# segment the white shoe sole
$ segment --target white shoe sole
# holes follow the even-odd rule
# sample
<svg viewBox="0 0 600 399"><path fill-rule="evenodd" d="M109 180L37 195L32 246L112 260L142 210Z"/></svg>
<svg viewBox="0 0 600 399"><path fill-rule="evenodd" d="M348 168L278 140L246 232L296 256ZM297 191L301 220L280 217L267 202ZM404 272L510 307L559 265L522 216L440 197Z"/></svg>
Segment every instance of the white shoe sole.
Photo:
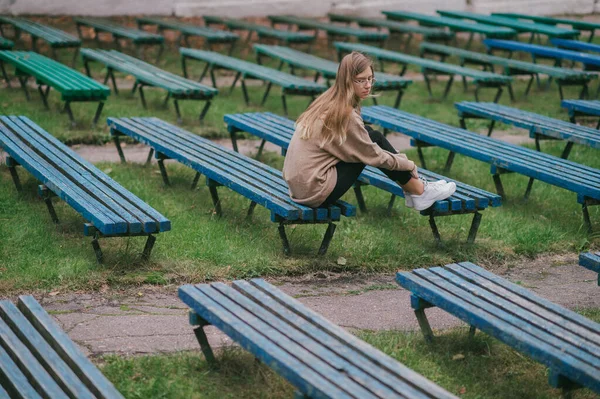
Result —
<svg viewBox="0 0 600 399"><path fill-rule="evenodd" d="M415 204L415 201L413 197L413 208L418 211L421 211L429 208L430 207L437 201L445 199L453 195L456 190L456 184L453 182L449 183L447 183L451 186L451 190L446 192L441 192L435 197L424 203L417 206L418 200Z"/></svg>

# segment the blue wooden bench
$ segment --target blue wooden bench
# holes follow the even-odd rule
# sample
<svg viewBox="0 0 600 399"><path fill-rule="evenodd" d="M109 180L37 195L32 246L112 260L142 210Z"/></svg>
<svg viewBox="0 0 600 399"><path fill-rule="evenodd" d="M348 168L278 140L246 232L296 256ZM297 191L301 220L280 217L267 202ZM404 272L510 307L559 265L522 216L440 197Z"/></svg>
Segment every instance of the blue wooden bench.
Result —
<svg viewBox="0 0 600 399"><path fill-rule="evenodd" d="M178 102L180 100L198 100L206 102L199 115L199 120L202 121L211 105L212 99L218 94L218 90L161 69L141 60L114 50L98 50L83 48L81 53L87 74L91 77L91 73L89 65L92 62L98 62L106 66L107 72L104 81L105 85L110 77L115 93L119 94L114 74L115 70L130 75L136 78L132 93L138 89L143 107L147 108L143 88L147 86L160 88L168 91L162 106L167 106L168 100L172 98L179 123L182 119Z"/></svg>
<svg viewBox="0 0 600 399"><path fill-rule="evenodd" d="M576 123L576 118L580 116L587 116L600 117L600 101L596 100L562 100L561 105L564 108L568 110L571 123ZM600 129L600 119L596 125L596 129Z"/></svg>
<svg viewBox="0 0 600 399"><path fill-rule="evenodd" d="M288 47L270 45L256 44L253 47L257 56L257 62L261 64L263 56L271 57L279 61L279 71L286 63L290 69L290 73L295 74L296 68L306 69L311 70L316 72L314 79L315 83L322 76L326 79L328 86L331 79L335 80L339 64L335 62L308 54ZM394 107L399 107L404 91L412 82L411 80L394 75L379 72L375 72L375 77L376 81L373 89L376 91L397 91ZM377 98L373 97L373 101L377 106Z"/></svg>
<svg viewBox="0 0 600 399"><path fill-rule="evenodd" d="M80 38L83 39L82 27L87 27L93 29L93 37L98 45L100 44L99 33L108 33L112 35L113 41L119 51L122 48L119 40L131 40L135 47L138 58L143 58L143 46L159 46L156 60L158 61L164 49L164 37L160 35L133 28L129 28L115 23L107 19L99 18L75 18L76 27Z"/></svg>
<svg viewBox="0 0 600 399"><path fill-rule="evenodd" d="M187 65L187 60L194 60L206 63L198 81L200 81L209 73L213 85L216 89L216 82L214 70L219 69L231 70L236 72L235 78L231 86L230 91L231 92L239 80L241 84L245 102L249 106L249 96L246 88L245 79L256 79L268 82L260 105L264 105L270 92L272 85L280 86L282 90L281 95L284 113L287 115L287 108L286 95L300 95L311 96L311 101L317 95L328 89L325 85L307 80L278 70L214 52L187 48L180 48L180 52L182 59L183 76L188 76Z"/></svg>
<svg viewBox="0 0 600 399"><path fill-rule="evenodd" d="M505 197L500 175L512 172L522 174L530 178L525 194L525 199L529 196L534 181L539 180L573 192L577 194L577 201L581 204L585 224L591 233L592 229L588 206L600 204L600 170L596 169L547 154L492 138L483 136L465 129L458 128L416 115L385 106L363 107L362 115L365 122L379 125L384 128L406 134L414 139L422 165L426 168L421 147L438 146L450 151L445 170L449 169L456 153L462 154L487 163L491 164L491 171L498 194Z"/></svg>
<svg viewBox="0 0 600 399"><path fill-rule="evenodd" d="M436 306L452 314L471 325L470 336L478 329L549 367L549 383L554 387L569 390L579 387L585 387L600 394L600 325L572 311L557 305L470 262L461 263L397 273L396 278L397 283L411 292L411 305L415 312L423 333L427 340L432 340L433 334L425 314L425 309Z"/></svg>
<svg viewBox="0 0 600 399"><path fill-rule="evenodd" d="M429 181L443 180L456 182L456 193L446 200L437 201L429 210L421 211L422 215L429 217L429 222L436 242L440 243L441 239L434 217L462 214L474 214L467 242L473 244L482 216L480 212L489 206L496 207L501 205L501 198L497 195L448 178L424 169L419 169L419 174ZM246 132L263 139L259 148L259 157L265 142L269 141L281 147L284 155L294 132L294 121L271 113L245 113L243 114L226 114L224 119L231 137L233 147L237 152L237 140L236 136L238 132ZM390 193L391 197L387 207L390 215L396 196L404 197L404 193L401 187L376 168L367 166L354 186L354 190L359 207L363 213L367 211L362 191L362 186L371 185Z"/></svg>
<svg viewBox="0 0 600 399"><path fill-rule="evenodd" d="M600 23L591 21L586 21L578 19L573 19L553 17L515 13L492 13L492 15L497 15L511 18L529 20L549 25L568 25L577 30L590 32L588 38L588 42L592 41L594 37L596 29L600 29Z"/></svg>
<svg viewBox="0 0 600 399"><path fill-rule="evenodd" d="M10 79L3 64L11 64L15 69L15 73L28 101L30 99L27 83L30 77L35 79L40 96L46 109L49 109L48 100L49 91L52 87L61 94L61 99L65 102L64 109L67 113L72 124L75 125L75 121L70 104L74 102L99 102L93 121L95 125L104 107L104 102L110 94L110 89L79 72L65 65L37 53L26 51L0 51L0 69L7 84L10 88Z"/></svg>
<svg viewBox="0 0 600 399"><path fill-rule="evenodd" d="M554 80L557 84L561 101L563 98L563 86L583 86L580 94L580 98L585 98L588 94L588 83L593 79L597 78L597 74L568 68L564 68L500 57L495 56L483 53L470 51L454 47L433 43L423 42L420 46L420 53L422 57L426 55L432 55L439 56L441 61L445 61L447 57L454 56L458 58L461 66L468 64L473 64L483 66L484 71L489 70L495 72L494 66L500 67L504 74L509 76L520 75L531 76L524 94L527 95L532 85L534 78L537 78L539 87L540 83L539 75L548 75L547 87ZM511 100L515 99L512 87L512 84L508 84L508 89Z"/></svg>
<svg viewBox="0 0 600 399"><path fill-rule="evenodd" d="M340 25L338 24L323 22L314 19L299 17L288 15L270 15L268 17L274 27L281 23L290 27L296 26L300 30L315 30L315 37L320 30L326 32L328 41L334 38L344 38L342 39L355 38L357 41L377 44L382 47L389 35L385 32L376 31Z"/></svg>
<svg viewBox="0 0 600 399"><path fill-rule="evenodd" d="M265 364L289 381L297 389L295 398L413 398L418 399L434 398L443 399L456 397L435 384L326 319L262 279L255 279L248 281L234 281L231 286L220 283L181 286L178 291L180 299L190 307L190 321L202 351L210 365L217 365L216 360L203 328L212 325L219 329Z"/></svg>
<svg viewBox="0 0 600 399"><path fill-rule="evenodd" d="M170 20L159 18L142 17L136 19L139 29L142 30L146 26L157 26L157 33L162 36L163 30L173 30L179 32L179 37L175 40L178 46L184 45L190 48L189 38L194 36L203 38L203 47L211 51L214 44L229 44L229 53L232 52L239 37L236 33L218 30L192 24L179 22L175 20Z"/></svg>
<svg viewBox="0 0 600 399"><path fill-rule="evenodd" d="M104 237L148 236L143 255L146 260L150 255L155 239L154 235L170 229L170 221L97 168L82 158L65 145L24 116L0 116L0 145L7 155L6 162L18 192L23 190L15 167L20 165L40 181L39 194L44 200L53 221L58 224L58 219L52 203L52 196L56 195L90 222L84 224L84 235L93 237L92 243L98 262L102 262L102 254L98 240Z"/></svg>
<svg viewBox="0 0 600 399"><path fill-rule="evenodd" d="M433 60L417 57L398 52L391 51L372 46L356 43L349 43L335 42L334 44L338 53L338 58L341 58L342 54L357 51L367 54L380 62L380 68L383 72L383 61L389 61L403 65L399 76L404 75L409 64L419 66L425 81L429 96L433 96L431 89L431 78L440 75L449 76L442 98L446 98L454 81L455 76L459 76L463 78L463 83L465 78L470 78L475 85L475 98L478 102L478 93L481 88L492 88L497 90L495 97L494 102L498 101L503 91L503 87L509 85L512 80L511 77L450 64Z"/></svg>
<svg viewBox="0 0 600 399"><path fill-rule="evenodd" d="M567 159L574 143L580 144L594 148L600 149L600 133L598 130L534 113L493 103L461 102L455 104L461 119L461 125L465 126L465 119L488 119L492 121L488 130L488 136L490 136L494 128L495 122L499 122L515 126L529 130L530 137L535 139L536 149L540 151L540 140L546 138L564 140L568 141L560 158Z"/></svg>
<svg viewBox="0 0 600 399"><path fill-rule="evenodd" d="M291 224L329 224L319 251L320 256L325 254L336 228L335 222L339 221L342 215L348 217L356 215L356 207L339 200L334 207L322 208L311 208L295 203L290 199L288 187L279 171L243 155L220 146L208 140L156 118L107 118L110 129L120 154L119 136L126 135L154 149L165 185L170 185L167 172L163 163L164 159L173 159L197 171L192 187L195 187L201 175L205 175L217 216L222 214L221 203L218 196L217 187L224 186L249 199L250 203L248 214L250 218L256 205L261 205L271 212L271 221L279 224L279 233L282 240L284 252L287 256L291 252L284 226Z"/></svg>
<svg viewBox="0 0 600 399"><path fill-rule="evenodd" d="M270 27L242 20L217 16L209 16L205 15L203 18L206 26L218 25L227 27L232 30L241 30L248 31L244 44L249 44L255 31L259 42L265 39L275 40L286 45L301 44L306 44L309 51L312 42L317 38L314 34L277 29Z"/></svg>
<svg viewBox="0 0 600 399"><path fill-rule="evenodd" d="M530 42L534 40L535 35L545 35L551 38L576 38L581 33L577 30L560 28L546 24L536 23L529 21L521 21L511 18L494 15L487 15L464 11L448 11L438 10L437 13L445 17L472 20L481 23L498 26L507 27L521 33L531 33Z"/></svg>
<svg viewBox="0 0 600 399"><path fill-rule="evenodd" d="M580 254L579 259L579 265L580 265L594 272L599 273L598 278L598 284L600 287L600 252L594 253L590 252Z"/></svg>
<svg viewBox="0 0 600 399"><path fill-rule="evenodd" d="M16 305L8 300L0 300L0 398L16 398L39 399L43 398L112 399L124 399L112 384L81 351L77 346L32 296L20 296Z"/></svg>
<svg viewBox="0 0 600 399"><path fill-rule="evenodd" d="M588 43L576 40L556 39L551 39L550 41L554 46L565 49L577 51L586 52L600 53L600 45L591 43Z"/></svg>
<svg viewBox="0 0 600 399"><path fill-rule="evenodd" d="M0 16L0 35L4 36L4 25L13 26L15 40L20 39L22 32L31 35L32 50L38 52L37 41L40 40L47 42L51 49L52 57L56 60L56 53L57 49L72 48L76 50L73 55L73 64L76 58L78 48L81 46L81 42L78 38L58 29L46 25L22 18L18 18L5 16Z"/></svg>

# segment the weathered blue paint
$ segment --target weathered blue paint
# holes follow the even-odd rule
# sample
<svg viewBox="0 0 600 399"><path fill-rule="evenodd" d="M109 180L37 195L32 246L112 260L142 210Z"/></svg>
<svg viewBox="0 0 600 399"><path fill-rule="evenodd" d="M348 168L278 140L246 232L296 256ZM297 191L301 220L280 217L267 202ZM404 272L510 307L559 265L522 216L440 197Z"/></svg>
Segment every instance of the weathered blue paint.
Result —
<svg viewBox="0 0 600 399"><path fill-rule="evenodd" d="M570 100L563 100L561 103L561 107L567 109L572 121L576 116L583 115L596 116L600 116L600 100Z"/></svg>

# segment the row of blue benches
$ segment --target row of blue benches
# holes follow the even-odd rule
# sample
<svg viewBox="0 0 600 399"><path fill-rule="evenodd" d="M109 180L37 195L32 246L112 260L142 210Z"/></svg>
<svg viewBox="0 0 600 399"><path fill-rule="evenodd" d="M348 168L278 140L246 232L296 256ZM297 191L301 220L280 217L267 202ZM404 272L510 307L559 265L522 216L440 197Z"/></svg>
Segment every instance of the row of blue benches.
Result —
<svg viewBox="0 0 600 399"><path fill-rule="evenodd" d="M286 379L296 388L296 397L311 398L457 398L452 394L324 318L262 279L236 281L229 285L218 283L180 286L179 298L190 307L189 320L208 364L214 367L219 363L208 341L204 328L212 324ZM567 394L577 388L586 388L600 394L600 325L572 311L559 306L470 262L463 262L444 266L396 273L396 282L411 293L410 301L426 341L434 338L424 309L436 306L456 316L470 325L469 337L479 329L548 367L549 383ZM119 399L124 398L106 377L92 364L33 297L21 295L16 306L8 300L0 300L0 397L29 398L90 398ZM600 269L600 253L585 253L580 256L580 264L594 270Z"/></svg>

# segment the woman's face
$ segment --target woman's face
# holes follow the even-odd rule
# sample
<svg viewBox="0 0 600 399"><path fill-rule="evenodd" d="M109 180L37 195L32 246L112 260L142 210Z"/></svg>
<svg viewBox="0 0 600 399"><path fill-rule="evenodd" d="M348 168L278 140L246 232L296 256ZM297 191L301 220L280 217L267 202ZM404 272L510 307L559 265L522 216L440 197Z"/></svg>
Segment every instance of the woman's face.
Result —
<svg viewBox="0 0 600 399"><path fill-rule="evenodd" d="M357 96L362 100L368 97L371 91L374 77L371 68L368 68L363 71L355 76L353 79L354 91Z"/></svg>

